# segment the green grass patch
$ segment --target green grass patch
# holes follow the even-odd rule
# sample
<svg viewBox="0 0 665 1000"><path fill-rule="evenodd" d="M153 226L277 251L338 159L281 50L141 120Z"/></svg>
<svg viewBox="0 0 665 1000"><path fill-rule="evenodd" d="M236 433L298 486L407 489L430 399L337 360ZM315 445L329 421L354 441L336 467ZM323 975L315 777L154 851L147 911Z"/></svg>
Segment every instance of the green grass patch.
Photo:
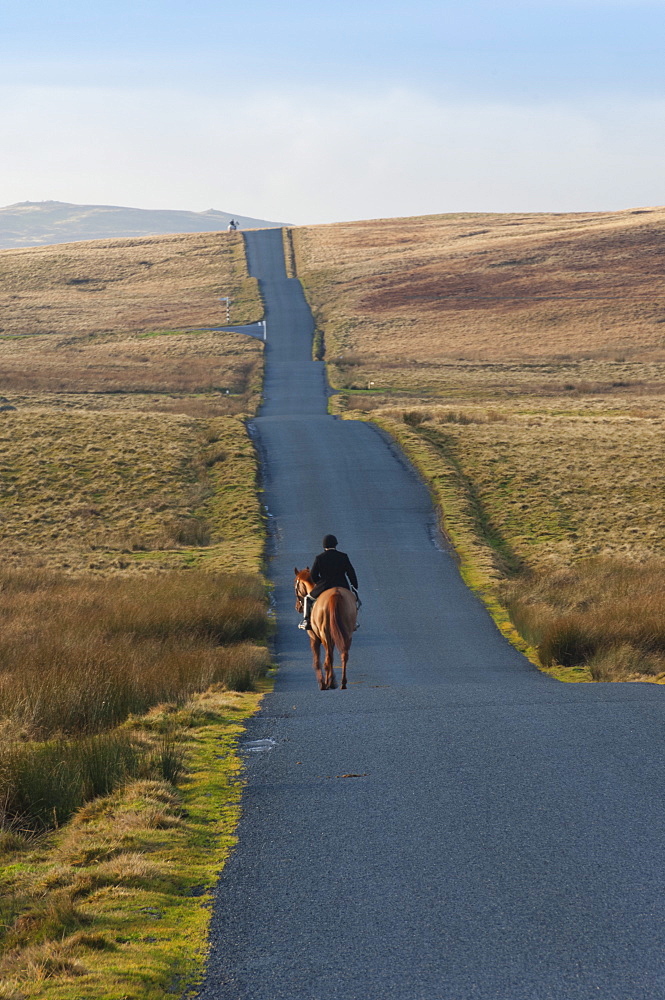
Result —
<svg viewBox="0 0 665 1000"><path fill-rule="evenodd" d="M478 516L477 498L469 492L467 482L447 455L428 437L421 436L414 424L373 412L365 416L388 433L397 441L428 486L435 506L439 513L441 531L449 541L457 557L462 578L469 588L481 598L502 634L536 666L541 666L535 649L516 629L505 606L499 599L498 590L505 570L504 553L493 549L493 534L486 535L482 529L483 519ZM361 416L354 412L353 416L345 415L349 420Z"/></svg>
<svg viewBox="0 0 665 1000"><path fill-rule="evenodd" d="M0 874L4 947L0 963L3 991L0 996L39 1000L163 1000L168 996L188 994L202 974L207 947L211 891L234 844L242 784L237 744L247 718L256 711L262 695L212 689L180 707L166 706L133 723L136 731L155 738L157 750L164 747L163 731L171 733L171 751L178 744L185 775L177 787L158 777L133 781L111 795L94 799L58 832L28 843L16 838L5 843Z"/></svg>

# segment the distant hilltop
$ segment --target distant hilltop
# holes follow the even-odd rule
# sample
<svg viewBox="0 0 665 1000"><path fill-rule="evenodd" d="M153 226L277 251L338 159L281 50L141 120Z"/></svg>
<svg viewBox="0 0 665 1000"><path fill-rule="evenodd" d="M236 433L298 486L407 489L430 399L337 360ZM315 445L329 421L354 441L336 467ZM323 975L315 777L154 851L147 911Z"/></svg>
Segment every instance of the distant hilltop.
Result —
<svg viewBox="0 0 665 1000"><path fill-rule="evenodd" d="M231 219L235 219L240 228L278 228L283 224L210 209L203 212L167 210L147 210L113 206L79 205L55 201L33 202L27 201L0 208L0 249L20 248L117 237L137 237L175 233L189 233L225 230Z"/></svg>

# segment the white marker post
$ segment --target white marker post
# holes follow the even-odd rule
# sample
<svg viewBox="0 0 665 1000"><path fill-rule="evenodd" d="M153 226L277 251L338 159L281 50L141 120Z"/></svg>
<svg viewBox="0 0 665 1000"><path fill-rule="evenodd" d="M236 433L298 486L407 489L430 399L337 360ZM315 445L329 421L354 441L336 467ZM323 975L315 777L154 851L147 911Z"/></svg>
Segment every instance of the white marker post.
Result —
<svg viewBox="0 0 665 1000"><path fill-rule="evenodd" d="M265 343L267 340L267 332L266 321L265 318L262 322L263 328L263 339Z"/></svg>
<svg viewBox="0 0 665 1000"><path fill-rule="evenodd" d="M232 300L230 297L220 297L220 301L224 301L226 304L226 324L230 326L230 307Z"/></svg>

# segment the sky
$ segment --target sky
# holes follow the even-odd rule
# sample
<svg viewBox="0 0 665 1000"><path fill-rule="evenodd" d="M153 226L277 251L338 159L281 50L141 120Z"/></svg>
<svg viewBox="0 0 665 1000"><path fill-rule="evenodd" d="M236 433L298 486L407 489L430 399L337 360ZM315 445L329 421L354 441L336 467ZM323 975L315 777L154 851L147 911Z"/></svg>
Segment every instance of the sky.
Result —
<svg viewBox="0 0 665 1000"><path fill-rule="evenodd" d="M0 205L47 200L166 209L219 210L295 224L453 212L574 211L610 210L665 204L665 0L437 0L292 0L288 2L183 0L0 0Z"/></svg>

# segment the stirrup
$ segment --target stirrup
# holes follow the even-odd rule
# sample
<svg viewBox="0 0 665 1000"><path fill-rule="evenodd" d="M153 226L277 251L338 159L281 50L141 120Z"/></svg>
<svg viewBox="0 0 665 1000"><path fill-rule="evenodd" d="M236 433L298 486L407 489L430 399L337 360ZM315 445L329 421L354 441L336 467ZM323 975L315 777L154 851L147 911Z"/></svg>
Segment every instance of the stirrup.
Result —
<svg viewBox="0 0 665 1000"><path fill-rule="evenodd" d="M297 627L302 630L309 631L311 628L311 624L305 619L299 623Z"/></svg>

